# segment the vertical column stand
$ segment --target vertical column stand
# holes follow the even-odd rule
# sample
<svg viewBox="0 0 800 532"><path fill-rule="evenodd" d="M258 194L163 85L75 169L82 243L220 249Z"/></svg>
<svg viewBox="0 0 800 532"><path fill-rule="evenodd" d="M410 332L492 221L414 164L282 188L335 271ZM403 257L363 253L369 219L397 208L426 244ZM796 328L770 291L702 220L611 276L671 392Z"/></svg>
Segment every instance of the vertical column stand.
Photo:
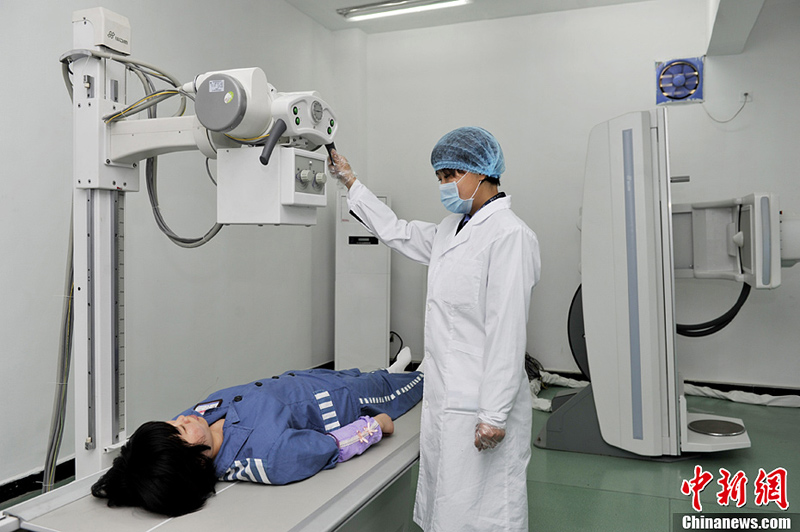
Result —
<svg viewBox="0 0 800 532"><path fill-rule="evenodd" d="M138 169L136 164L116 165L107 158L107 135L103 117L125 106L126 67L115 61L91 56L72 61L74 142L73 181L74 222L75 314L73 343L75 382L75 430L76 478L80 479L110 466L116 449L126 441L125 418L124 275L124 218L125 192L138 190ZM90 20L73 22L75 48L105 50L95 46Z"/></svg>
<svg viewBox="0 0 800 532"><path fill-rule="evenodd" d="M116 231L120 227L125 197L123 192L91 189L76 189L74 193L75 211L75 323L74 346L76 426L76 478L81 478L108 467L112 459L109 452L124 440L125 425L124 362L124 306L120 297L123 291L123 281L120 258L123 235Z"/></svg>

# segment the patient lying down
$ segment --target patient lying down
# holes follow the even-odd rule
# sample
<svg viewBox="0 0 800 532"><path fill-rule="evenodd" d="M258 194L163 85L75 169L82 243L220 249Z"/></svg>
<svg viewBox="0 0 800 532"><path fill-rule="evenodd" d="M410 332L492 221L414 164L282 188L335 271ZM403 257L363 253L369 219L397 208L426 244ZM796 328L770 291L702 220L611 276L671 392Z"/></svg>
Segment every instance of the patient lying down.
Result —
<svg viewBox="0 0 800 532"><path fill-rule="evenodd" d="M394 430L392 421L412 408L422 398L423 378L420 372L394 373L391 369L365 373L355 369L343 371L321 370L296 371L218 391L170 421L145 423L136 430L113 463L112 468L93 485L91 494L108 500L108 506L138 506L159 514L179 516L199 509L214 492L216 480L241 480L270 484L286 484L304 479L359 454Z"/></svg>

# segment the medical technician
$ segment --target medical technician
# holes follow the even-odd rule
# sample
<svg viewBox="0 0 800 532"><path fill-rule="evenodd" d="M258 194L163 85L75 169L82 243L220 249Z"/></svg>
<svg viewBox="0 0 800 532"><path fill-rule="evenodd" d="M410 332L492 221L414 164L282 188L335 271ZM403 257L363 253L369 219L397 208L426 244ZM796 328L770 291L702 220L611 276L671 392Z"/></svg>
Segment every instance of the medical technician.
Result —
<svg viewBox="0 0 800 532"><path fill-rule="evenodd" d="M455 531L528 531L526 475L531 439L531 401L524 361L530 294L540 275L539 245L535 233L511 211L511 198L498 191L499 179L505 167L502 149L494 136L482 128L463 127L444 135L434 147L430 159L438 179L442 203L452 213L438 224L401 220L357 179L346 158L333 151L329 171L348 188L348 207L383 243L411 259L429 266L425 315L425 385L421 418L421 458L414 519L426 532Z"/></svg>

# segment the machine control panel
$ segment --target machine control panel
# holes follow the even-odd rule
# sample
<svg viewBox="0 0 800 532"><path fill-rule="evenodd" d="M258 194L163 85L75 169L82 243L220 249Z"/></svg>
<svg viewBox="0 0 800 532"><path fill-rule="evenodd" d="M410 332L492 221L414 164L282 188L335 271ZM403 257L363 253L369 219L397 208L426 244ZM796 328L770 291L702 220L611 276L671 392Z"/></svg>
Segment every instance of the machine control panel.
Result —
<svg viewBox="0 0 800 532"><path fill-rule="evenodd" d="M312 158L297 154L295 158L296 166L294 191L301 193L319 195L325 195L325 183L328 181L325 173L325 161L318 158Z"/></svg>

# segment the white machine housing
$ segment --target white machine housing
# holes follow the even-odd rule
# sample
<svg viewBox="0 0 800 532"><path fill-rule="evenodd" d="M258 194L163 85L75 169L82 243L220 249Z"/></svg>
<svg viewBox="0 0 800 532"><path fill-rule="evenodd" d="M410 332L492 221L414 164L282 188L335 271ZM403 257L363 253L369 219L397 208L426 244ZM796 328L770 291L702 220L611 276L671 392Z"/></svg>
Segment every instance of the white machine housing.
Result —
<svg viewBox="0 0 800 532"><path fill-rule="evenodd" d="M131 48L131 28L127 18L101 7L73 12L72 22L74 28L80 24L84 25L91 33L90 39L84 41L83 46L101 46L129 56Z"/></svg>
<svg viewBox="0 0 800 532"><path fill-rule="evenodd" d="M220 224L270 224L315 225L317 208L327 205L326 186L326 154L287 147L276 147L267 166L260 165L258 159L261 151L259 147L218 150L217 205L217 219Z"/></svg>
<svg viewBox="0 0 800 532"><path fill-rule="evenodd" d="M335 315L343 319L335 319L335 344L334 357L336 369L358 368L368 371L389 367L390 307L390 289L391 251L384 245L349 211L346 194L339 194L337 206L336 244ZM390 199L385 195L377 195L379 199L391 207ZM359 319L350 319L356 315Z"/></svg>
<svg viewBox="0 0 800 532"><path fill-rule="evenodd" d="M314 149L332 142L338 127L333 111L317 91L279 93L268 81L261 68L243 68L230 70L210 72L198 75L192 83L184 84L184 90L195 92L197 96L195 105L198 119L203 126L212 131L224 133L230 137L242 141L253 141L270 134L278 121L282 121L286 128L279 135L296 142L302 139L305 147Z"/></svg>
<svg viewBox="0 0 800 532"><path fill-rule="evenodd" d="M699 434L688 429L688 423L694 418L687 414L675 357L675 333L673 248L666 110L658 110L628 114L597 126L591 132L587 157L582 220L582 261L583 313L587 354L597 418L603 440L612 446L643 456L678 455L682 452L711 451L750 447L748 434L718 437ZM758 268L771 263L764 258L753 263L755 280L767 280ZM704 415L704 419L714 418L741 424L741 420ZM762 236L774 243L773 236L762 232ZM773 274L768 285L776 281ZM758 214L753 219L764 220Z"/></svg>
<svg viewBox="0 0 800 532"><path fill-rule="evenodd" d="M286 136L293 137L299 137L305 139L314 146L326 145L331 143L338 128L338 124L332 111L326 102L321 99L318 92L314 91L302 92L278 93L272 104L272 113L275 120L283 120L287 126Z"/></svg>
<svg viewBox="0 0 800 532"><path fill-rule="evenodd" d="M213 131L224 132L234 137L249 139L258 137L266 132L272 125L272 104L276 91L267 81L265 73L259 68L245 68L200 74L188 88L196 92L196 114L202 125Z"/></svg>

